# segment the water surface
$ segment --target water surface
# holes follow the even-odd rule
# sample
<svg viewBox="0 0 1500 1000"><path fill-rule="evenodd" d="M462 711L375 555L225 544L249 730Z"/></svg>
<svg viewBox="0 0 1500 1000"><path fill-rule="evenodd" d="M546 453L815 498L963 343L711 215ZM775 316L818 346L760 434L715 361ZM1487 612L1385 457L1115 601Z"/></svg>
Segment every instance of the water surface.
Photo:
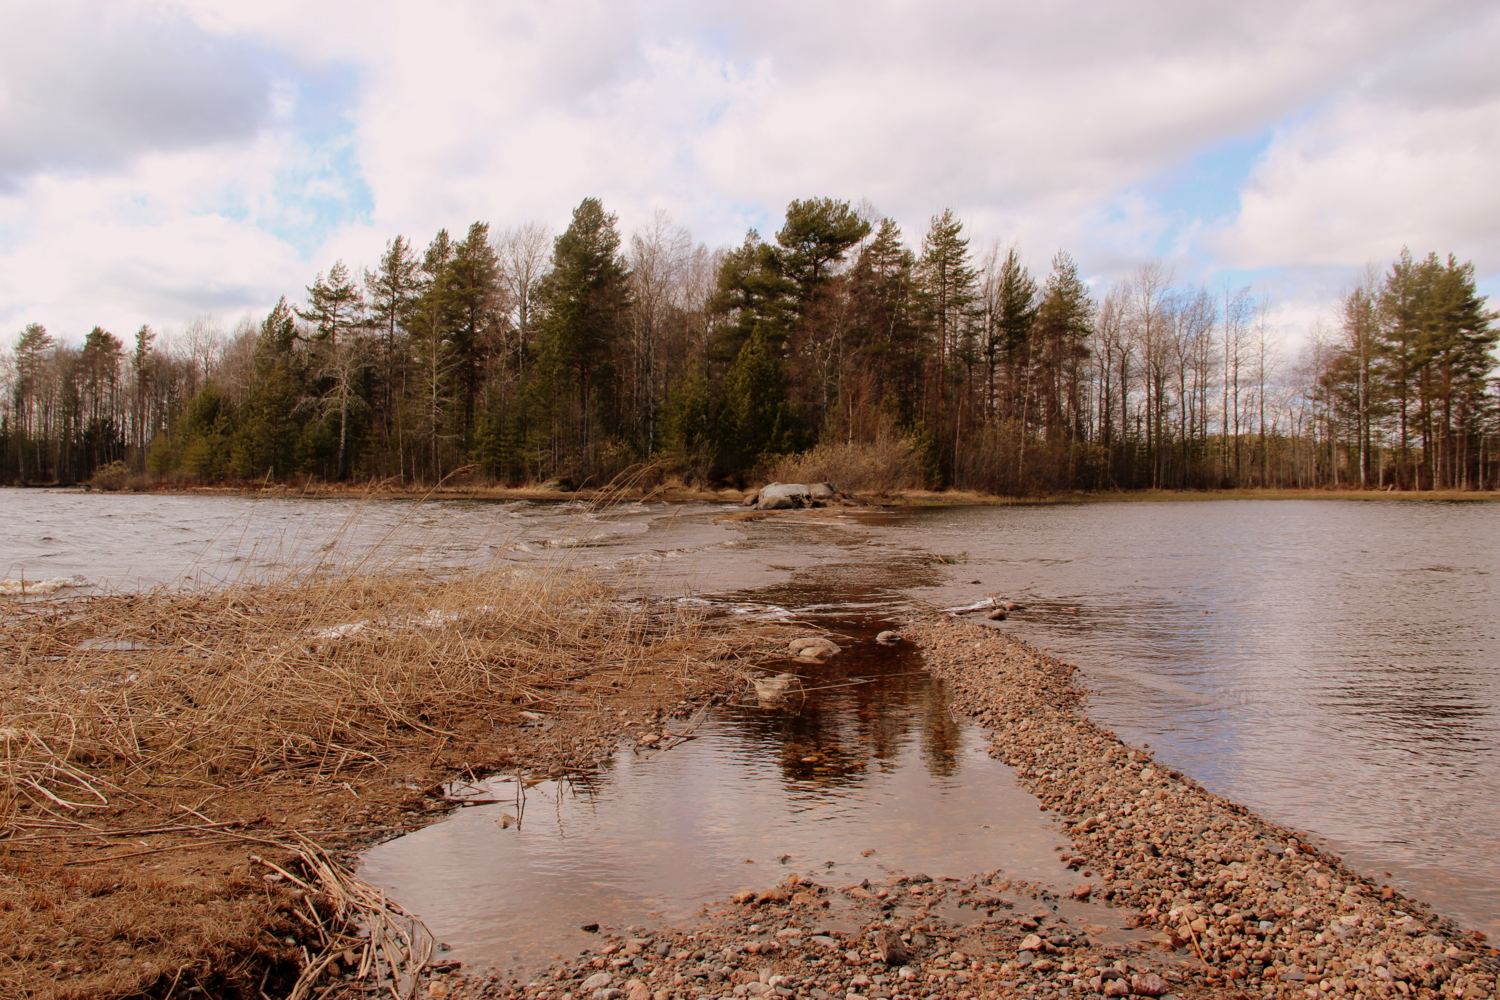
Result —
<svg viewBox="0 0 1500 1000"><path fill-rule="evenodd" d="M951 714L945 687L923 670L911 646L884 647L872 641L882 622L843 622L845 652L824 668L771 660L766 667L803 671L803 686L780 705L762 705L748 690L706 713L690 741L663 752L622 747L605 771L570 784L548 781L525 790L515 778L491 781L473 793L502 801L463 809L451 818L369 851L361 874L422 919L465 963L529 966L594 943L580 925L649 926L688 921L704 904L722 901L736 889L768 889L795 872L830 888L886 880L893 872L955 878L1000 868L1010 877L1070 887L1077 879L1058 858L1067 842L1007 766L987 756L983 731ZM1121 915L1090 904L1088 919L1119 929ZM837 909L816 919L837 922Z"/></svg>
<svg viewBox="0 0 1500 1000"><path fill-rule="evenodd" d="M1500 932L1500 504L1429 501L1216 501L794 512L758 520L723 519L736 509L712 504L628 504L605 512L567 503L370 501L60 494L0 489L0 577L83 580L85 588L188 584L300 572L319 563L416 566L439 572L470 566L591 568L636 591L669 595L702 594L752 613L862 615L963 604L991 592L1020 599L1027 605L1006 627L1080 665L1096 719L1217 791L1321 838L1373 878L1389 879L1481 931Z"/></svg>

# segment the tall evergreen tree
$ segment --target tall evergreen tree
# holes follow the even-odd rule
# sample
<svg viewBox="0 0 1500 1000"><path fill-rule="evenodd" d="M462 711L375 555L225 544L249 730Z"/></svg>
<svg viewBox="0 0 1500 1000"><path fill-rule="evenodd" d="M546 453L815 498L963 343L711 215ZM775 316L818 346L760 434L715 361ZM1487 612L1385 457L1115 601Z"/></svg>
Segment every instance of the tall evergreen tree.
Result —
<svg viewBox="0 0 1500 1000"><path fill-rule="evenodd" d="M420 262L409 241L399 235L388 243L377 270L365 270L364 282L369 303L369 323L377 339L377 387L378 410L376 421L387 449L394 445L397 471L405 474L404 429L399 422L402 409L399 403L407 396L410 353L406 345L407 332L414 306L424 288Z"/></svg>
<svg viewBox="0 0 1500 1000"><path fill-rule="evenodd" d="M870 233L871 225L846 202L828 198L791 201L787 209L784 225L777 233L777 244L781 249L779 271L797 287L799 301L805 305L812 299L817 289L827 282L834 267L844 259L847 252Z"/></svg>
<svg viewBox="0 0 1500 1000"><path fill-rule="evenodd" d="M771 351L779 357L784 356L796 309L795 284L782 272L782 260L775 247L764 242L757 231L751 229L741 245L725 254L718 271L716 291L709 304L709 310L716 318L709 359L722 364L732 363L751 336L758 333Z"/></svg>
<svg viewBox="0 0 1500 1000"><path fill-rule="evenodd" d="M575 208L570 226L554 242L553 269L543 286L548 312L541 331L543 362L547 377L561 396L572 403L571 428L558 440L556 422L553 437L571 454L591 458L615 415L616 389L615 350L628 330L629 290L626 265L619 253L621 240L614 215L606 212L598 198L586 198ZM553 406L554 420L561 415Z"/></svg>

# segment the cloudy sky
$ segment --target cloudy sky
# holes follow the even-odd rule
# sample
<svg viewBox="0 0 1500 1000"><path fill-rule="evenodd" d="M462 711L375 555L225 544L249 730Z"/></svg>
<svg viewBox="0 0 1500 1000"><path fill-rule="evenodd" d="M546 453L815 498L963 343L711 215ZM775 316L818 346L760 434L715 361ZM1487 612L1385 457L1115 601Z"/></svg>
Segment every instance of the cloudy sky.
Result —
<svg viewBox="0 0 1500 1000"><path fill-rule="evenodd" d="M1276 299L1288 328L1308 324L1367 263L1385 264L1406 244L1475 260L1486 292L1500 291L1500 3L1449 0L1207 4L1197 0L1050 0L1046 3L921 0L448 0L256 0L8 0L0 11L0 340L33 320L74 341L96 323L126 335L144 321L168 329L205 314L229 323L300 290L337 258L372 265L391 235L426 239L481 218L498 228L536 219L560 228L582 196L600 195L627 231L661 207L709 244L736 242L750 225L772 232L790 198L827 195L869 202L901 222L915 243L933 212L952 206L977 242L1016 241L1039 270L1062 247L1103 287L1151 256L1165 257L1183 281L1257 286Z"/></svg>

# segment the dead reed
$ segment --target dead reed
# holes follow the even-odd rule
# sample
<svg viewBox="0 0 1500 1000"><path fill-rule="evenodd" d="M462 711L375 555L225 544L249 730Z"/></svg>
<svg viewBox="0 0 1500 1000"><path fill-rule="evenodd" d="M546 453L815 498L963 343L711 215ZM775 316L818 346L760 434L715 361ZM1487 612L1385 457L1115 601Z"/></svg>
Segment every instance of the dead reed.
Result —
<svg viewBox="0 0 1500 1000"><path fill-rule="evenodd" d="M776 642L774 626L728 627L674 602L629 599L556 563L542 570L477 572L438 581L415 575L347 575L236 587L213 593L157 592L0 604L0 953L10 950L19 996L170 995L182 981L218 982L221 995L255 995L243 982L224 985L222 968L242 945L207 946L176 956L168 944L131 976L105 966L105 944L71 966L53 960L38 920L64 921L64 896L87 896L99 887L73 890L83 866L122 870L145 861L193 857L199 872L255 851L252 875L236 875L229 893L276 883L266 912L297 927L296 947L279 951L292 997L321 995L338 983L379 983L394 996L413 996L432 950L420 923L355 876L333 846L351 847L351 824L292 819L287 797L318 800L373 774L441 771L445 761L476 761L491 769L524 754L520 728L539 715L586 717L632 678L702 678ZM355 817L367 825L411 816L411 804L391 802L386 814L367 808ZM56 877L56 892L44 902L47 879ZM150 920L150 901L139 901L141 920Z"/></svg>

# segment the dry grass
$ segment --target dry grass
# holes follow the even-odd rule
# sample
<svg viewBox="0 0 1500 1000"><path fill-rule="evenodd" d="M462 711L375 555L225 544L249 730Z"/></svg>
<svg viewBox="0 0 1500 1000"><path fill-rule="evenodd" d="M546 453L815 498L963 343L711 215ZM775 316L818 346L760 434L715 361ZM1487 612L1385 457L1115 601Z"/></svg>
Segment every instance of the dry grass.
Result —
<svg viewBox="0 0 1500 1000"><path fill-rule="evenodd" d="M674 604L626 600L578 574L555 568L538 574L480 573L449 580L353 576L196 594L167 592L0 605L0 928L0 997L174 995L194 986L219 996L313 995L344 982L382 983L393 995L412 995L431 952L419 925L352 874L341 853L383 831L417 826L446 809L440 779L518 765L561 768L607 752L618 718L600 707L638 687L645 702L669 703L694 686L718 682L740 656L779 641L754 630L721 628ZM534 716L570 721L564 734L538 729Z"/></svg>
<svg viewBox="0 0 1500 1000"><path fill-rule="evenodd" d="M821 444L806 452L780 459L764 471L766 480L793 483L829 482L840 492L886 496L904 490L920 489L922 482L920 462L915 449L905 440L888 437L876 441Z"/></svg>

